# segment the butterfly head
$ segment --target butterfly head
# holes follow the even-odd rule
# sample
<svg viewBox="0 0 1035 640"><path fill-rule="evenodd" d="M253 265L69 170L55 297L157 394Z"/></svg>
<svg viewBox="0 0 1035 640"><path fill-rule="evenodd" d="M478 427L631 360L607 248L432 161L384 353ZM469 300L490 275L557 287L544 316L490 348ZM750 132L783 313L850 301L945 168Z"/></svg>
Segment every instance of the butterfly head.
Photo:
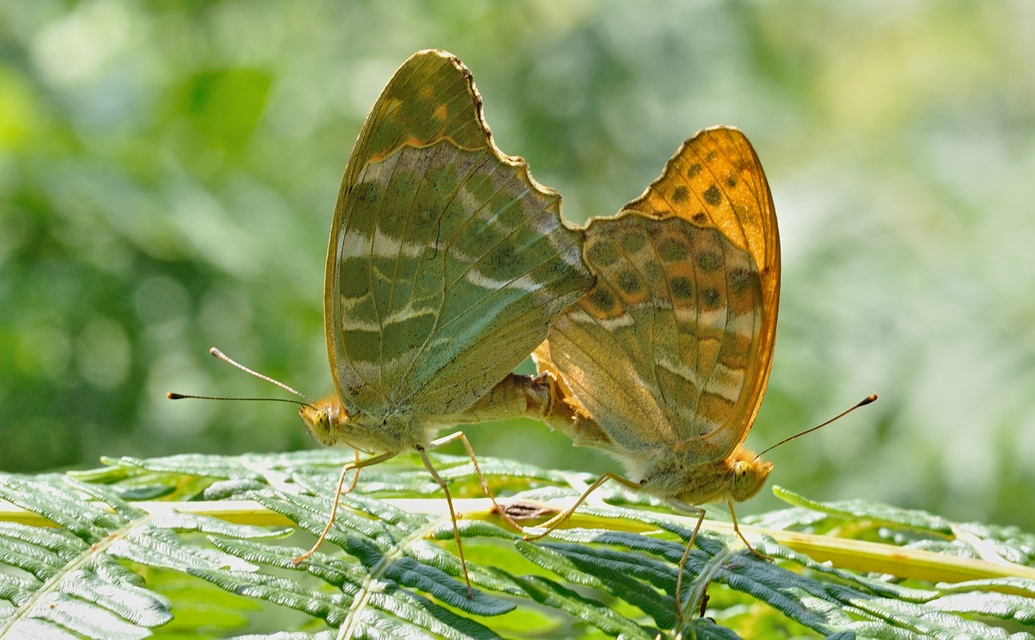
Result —
<svg viewBox="0 0 1035 640"><path fill-rule="evenodd" d="M730 496L734 501L741 502L749 499L758 493L764 485L767 478L773 466L772 462L759 458L751 452L740 448L728 461L732 472L732 483Z"/></svg>
<svg viewBox="0 0 1035 640"><path fill-rule="evenodd" d="M338 443L341 439L340 435L343 430L344 423L348 422L349 417L336 396L329 396L311 404L304 404L299 406L299 414L306 427L314 438L325 446L332 446Z"/></svg>

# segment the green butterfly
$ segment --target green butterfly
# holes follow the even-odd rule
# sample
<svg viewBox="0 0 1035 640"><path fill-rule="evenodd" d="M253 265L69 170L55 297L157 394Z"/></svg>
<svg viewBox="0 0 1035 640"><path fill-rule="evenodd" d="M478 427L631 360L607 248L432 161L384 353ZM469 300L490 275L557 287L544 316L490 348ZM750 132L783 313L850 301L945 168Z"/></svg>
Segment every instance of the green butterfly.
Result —
<svg viewBox="0 0 1035 640"><path fill-rule="evenodd" d="M415 54L395 73L366 119L344 173L332 224L325 272L324 311L328 356L337 395L299 411L314 438L327 445L342 443L373 456L343 469L339 493L347 471L387 460L400 452L416 450L449 498L448 488L433 470L424 450L463 436L432 440L440 427L510 416L548 413L551 399L548 381L510 373L546 338L550 320L585 293L594 281L582 259L582 233L561 223L559 194L534 182L523 159L505 155L496 148L482 114L482 103L469 71L454 55L429 49Z"/></svg>

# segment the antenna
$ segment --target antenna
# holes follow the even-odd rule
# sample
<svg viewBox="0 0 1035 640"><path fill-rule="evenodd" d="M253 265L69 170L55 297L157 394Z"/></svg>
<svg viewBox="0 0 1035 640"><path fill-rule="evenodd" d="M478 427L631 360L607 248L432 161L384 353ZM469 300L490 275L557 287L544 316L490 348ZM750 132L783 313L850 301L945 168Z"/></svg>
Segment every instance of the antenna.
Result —
<svg viewBox="0 0 1035 640"><path fill-rule="evenodd" d="M830 424L835 421L840 419L859 408L872 403L877 400L878 394L872 394L855 405L836 416L816 426L788 437L767 448L755 456L756 460L769 451L792 440L817 430Z"/></svg>
<svg viewBox="0 0 1035 640"><path fill-rule="evenodd" d="M238 401L260 401L285 402L301 406L313 407L312 400L305 395L282 382L255 371L235 361L213 346L209 351L210 355L245 372L274 385L303 399L302 401L290 399L278 398L244 397L226 397L183 394L172 392L166 393L169 400L192 399Z"/></svg>

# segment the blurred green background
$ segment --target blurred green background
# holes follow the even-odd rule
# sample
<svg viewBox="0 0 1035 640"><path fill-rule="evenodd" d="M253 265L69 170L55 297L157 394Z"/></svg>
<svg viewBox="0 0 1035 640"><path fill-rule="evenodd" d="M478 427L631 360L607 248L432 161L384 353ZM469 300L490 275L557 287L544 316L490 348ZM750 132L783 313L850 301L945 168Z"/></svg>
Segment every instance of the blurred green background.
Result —
<svg viewBox="0 0 1035 640"><path fill-rule="evenodd" d="M28 472L95 465L99 456L276 451L314 446L289 406L265 403L167 402L166 390L224 395L279 395L275 389L209 358L210 345L315 397L331 390L322 331L322 272L328 229L342 171L362 120L396 67L418 48L442 47L460 56L474 73L499 147L527 159L537 180L562 192L570 221L610 214L640 193L682 141L706 125L736 124L752 139L772 184L783 242L783 294L775 364L767 397L748 443L757 450L829 417L873 391L882 400L836 425L776 450L771 481L822 500L863 498L1035 530L1035 64L1035 4L1024 2L648 2L204 2L161 3L101 1L0 3L0 470ZM599 471L614 465L534 423L468 428L478 452L563 468ZM765 491L741 511L770 509L776 501Z"/></svg>

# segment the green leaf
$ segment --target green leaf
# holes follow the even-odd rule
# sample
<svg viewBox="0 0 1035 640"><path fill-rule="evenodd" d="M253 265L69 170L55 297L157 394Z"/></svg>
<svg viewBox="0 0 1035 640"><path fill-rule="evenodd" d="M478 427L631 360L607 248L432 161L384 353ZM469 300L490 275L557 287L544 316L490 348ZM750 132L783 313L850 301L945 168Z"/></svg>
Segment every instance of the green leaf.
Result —
<svg viewBox="0 0 1035 640"><path fill-rule="evenodd" d="M350 452L322 451L233 457L187 455L153 459L118 459L92 471L32 476L0 475L0 543L0 639L30 637L142 638L152 633L173 637L312 638L486 638L509 637L623 638L690 637L727 640L740 637L932 638L1032 638L1035 627L1035 569L1030 568L1033 537L1025 532L975 523L955 523L930 514L859 501L824 504L775 488L794 507L742 520L744 532L768 561L748 553L724 523L707 520L686 563L679 616L676 607L677 569L696 518L658 511L658 502L605 484L594 502L545 539L527 542L500 519L486 498L455 498L474 593L468 597L444 499L416 456L402 456L363 471L356 489L343 497L325 545L299 566L293 562L325 527L340 466L353 459ZM517 513L550 514L552 507L541 499L574 498L587 477L482 459L491 487L507 486L499 501ZM467 458L433 457L455 496L481 496L479 483Z"/></svg>

